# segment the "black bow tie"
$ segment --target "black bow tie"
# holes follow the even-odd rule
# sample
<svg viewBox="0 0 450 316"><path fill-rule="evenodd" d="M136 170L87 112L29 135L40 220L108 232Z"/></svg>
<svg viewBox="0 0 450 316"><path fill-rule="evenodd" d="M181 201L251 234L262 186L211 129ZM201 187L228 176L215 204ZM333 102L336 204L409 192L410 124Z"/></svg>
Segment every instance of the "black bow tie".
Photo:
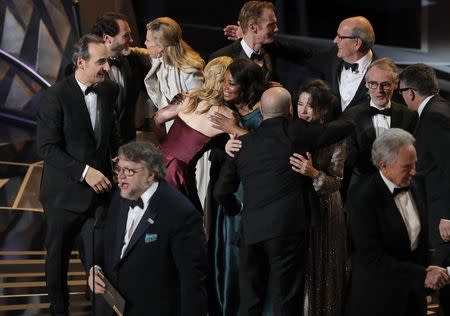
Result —
<svg viewBox="0 0 450 316"><path fill-rule="evenodd" d="M85 91L84 94L87 95L92 92L93 93L97 94L98 92L98 90L96 86L88 86Z"/></svg>
<svg viewBox="0 0 450 316"><path fill-rule="evenodd" d="M143 201L141 198L136 199L138 200L128 200L129 206L129 207L133 208L137 206L138 206L142 209L144 208Z"/></svg>
<svg viewBox="0 0 450 316"><path fill-rule="evenodd" d="M251 60L256 60L263 61L264 57L264 53L256 54L258 53L253 52L250 57Z"/></svg>
<svg viewBox="0 0 450 316"><path fill-rule="evenodd" d="M344 61L343 64L343 65L345 69L346 70L351 69L353 73L358 71L358 63L349 63Z"/></svg>
<svg viewBox="0 0 450 316"><path fill-rule="evenodd" d="M121 57L118 57L114 58L108 58L108 62L110 66L115 66L119 68L120 68L122 63L122 59Z"/></svg>
<svg viewBox="0 0 450 316"><path fill-rule="evenodd" d="M387 116L391 116L392 112L391 108L387 108L387 109L380 110L372 106L370 106L370 114L373 115L381 114Z"/></svg>
<svg viewBox="0 0 450 316"><path fill-rule="evenodd" d="M392 195L394 197L402 192L405 192L410 190L410 188L408 185L407 187L395 188L394 189Z"/></svg>

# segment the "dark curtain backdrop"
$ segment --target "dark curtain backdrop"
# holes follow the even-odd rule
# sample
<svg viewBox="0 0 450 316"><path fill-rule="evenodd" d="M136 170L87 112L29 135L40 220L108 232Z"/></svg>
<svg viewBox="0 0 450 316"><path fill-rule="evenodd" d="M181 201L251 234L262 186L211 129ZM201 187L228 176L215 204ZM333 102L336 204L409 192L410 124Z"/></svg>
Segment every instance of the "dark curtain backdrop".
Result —
<svg viewBox="0 0 450 316"><path fill-rule="evenodd" d="M334 38L339 22L346 17L357 15L363 15L371 21L376 31L376 40L377 44L414 48L420 48L421 24L421 0L378 0L374 1L356 0L337 0L333 1L303 0L273 0L275 6L281 32L292 35L310 36L330 39ZM145 23L159 16L169 16L188 27L200 25L219 29L228 24L236 23L238 16L239 10L245 1L239 0L218 1L202 0L187 1L183 0L159 1L152 1L134 0L135 13L142 36L145 31ZM225 39L221 38L209 43L212 51L226 44ZM184 37L189 38L189 34L185 31Z"/></svg>

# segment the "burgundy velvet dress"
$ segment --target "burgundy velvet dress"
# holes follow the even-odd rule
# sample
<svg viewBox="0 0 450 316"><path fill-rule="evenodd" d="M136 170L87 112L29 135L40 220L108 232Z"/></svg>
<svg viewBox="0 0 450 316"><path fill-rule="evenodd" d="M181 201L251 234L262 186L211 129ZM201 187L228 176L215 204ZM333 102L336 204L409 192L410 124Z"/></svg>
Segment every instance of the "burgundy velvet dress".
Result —
<svg viewBox="0 0 450 316"><path fill-rule="evenodd" d="M175 188L187 196L196 207L202 212L201 204L197 192L195 180L195 165L201 154L202 150L211 138L207 136L189 126L177 116L169 132L160 144L159 147L164 157L166 169L166 175L165 180Z"/></svg>

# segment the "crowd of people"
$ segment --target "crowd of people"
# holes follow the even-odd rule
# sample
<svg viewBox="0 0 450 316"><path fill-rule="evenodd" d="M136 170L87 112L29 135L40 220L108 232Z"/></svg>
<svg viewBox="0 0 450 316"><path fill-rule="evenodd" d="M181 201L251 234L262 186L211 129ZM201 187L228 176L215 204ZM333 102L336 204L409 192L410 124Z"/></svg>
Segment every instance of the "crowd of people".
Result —
<svg viewBox="0 0 450 316"><path fill-rule="evenodd" d="M124 316L155 314L160 316L347 315L426 315L427 303L438 296L441 315L450 315L450 163L446 156L450 147L450 103L440 96L435 71L426 64L413 64L400 71L390 57L378 57L373 50L376 34L365 16L348 17L339 24L332 51L316 52L276 38L278 30L274 4L266 1L247 1L240 10L238 25L226 26L225 35L235 41L211 54L208 64L182 38L180 24L168 17L158 17L147 24L145 48L131 47L133 41L126 15L107 13L98 18L90 33L81 37L75 48L72 59L74 72L46 90L39 106L37 132L38 151L44 161L40 195L46 222L46 278L51 315L69 315L68 268L71 249L77 243L87 273L96 315L112 315L114 310L105 294L112 285L125 300ZM294 97L281 85L276 63L281 58L305 63L315 77L304 81ZM143 95L156 110L148 115L158 142L136 141L136 106Z"/></svg>

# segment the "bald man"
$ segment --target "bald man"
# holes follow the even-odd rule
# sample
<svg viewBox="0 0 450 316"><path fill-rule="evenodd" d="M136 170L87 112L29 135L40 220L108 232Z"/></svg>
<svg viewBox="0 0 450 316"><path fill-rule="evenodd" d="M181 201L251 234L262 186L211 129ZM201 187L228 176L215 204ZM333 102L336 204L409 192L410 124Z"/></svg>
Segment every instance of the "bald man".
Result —
<svg viewBox="0 0 450 316"><path fill-rule="evenodd" d="M268 286L273 294L274 315L293 315L300 312L303 302L304 274L308 241L307 229L309 225L310 205L318 200L311 198L312 187L310 179L295 173L288 162L293 152L305 153L319 146L333 143L345 137L353 129L349 122L334 122L326 126L309 124L303 121L290 121L291 106L291 96L286 89L279 87L267 89L261 99L261 110L263 121L259 128L241 138L242 148L235 158L227 160L223 167L214 192L216 198L230 215L235 215L242 211L240 247L240 315L261 315ZM241 180L245 191L243 205L233 196Z"/></svg>

